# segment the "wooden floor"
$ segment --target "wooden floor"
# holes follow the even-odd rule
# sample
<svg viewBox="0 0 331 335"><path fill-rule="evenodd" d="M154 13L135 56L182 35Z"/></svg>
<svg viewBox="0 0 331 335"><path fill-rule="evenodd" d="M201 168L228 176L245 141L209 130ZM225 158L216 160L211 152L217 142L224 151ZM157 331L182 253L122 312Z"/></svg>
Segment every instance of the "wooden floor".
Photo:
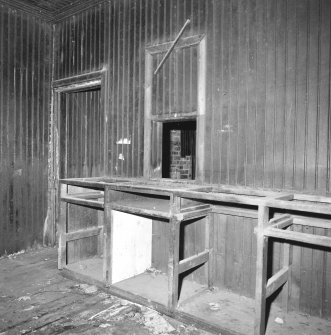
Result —
<svg viewBox="0 0 331 335"><path fill-rule="evenodd" d="M42 250L12 256L0 259L0 335L21 334L102 334L124 335L177 334L187 334L206 335L207 333L179 323L171 319L163 317L153 311L117 298L99 290L93 285L83 284L64 278L57 269L57 259L56 250L52 248L40 249Z"/></svg>
<svg viewBox="0 0 331 335"><path fill-rule="evenodd" d="M254 335L255 301L251 298L244 297L223 288L215 288L211 291L204 286L184 279L181 289L178 312L183 312L198 320L202 320L209 325L213 325L220 330L215 330L215 334L244 335ZM273 303L268 314L266 335L331 335L331 324L330 320L323 319L294 311L284 313L278 305ZM114 284L113 286L133 294L158 303L166 304L167 300L167 277L160 273L156 274L147 272L142 274ZM101 280L102 268L102 259L92 258L69 265L68 268L75 277L90 283L96 283ZM200 321L199 327L203 328L204 326Z"/></svg>

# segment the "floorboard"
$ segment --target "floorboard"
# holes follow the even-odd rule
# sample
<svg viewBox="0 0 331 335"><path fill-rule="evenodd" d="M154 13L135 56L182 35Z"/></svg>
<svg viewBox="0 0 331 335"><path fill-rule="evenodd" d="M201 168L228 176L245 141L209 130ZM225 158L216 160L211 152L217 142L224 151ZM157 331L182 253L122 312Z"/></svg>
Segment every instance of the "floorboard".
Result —
<svg viewBox="0 0 331 335"><path fill-rule="evenodd" d="M164 317L149 309L112 296L92 285L79 283L63 277L57 267L57 253L55 248L47 248L36 251L14 255L0 259L0 335L31 334L111 334L121 335L182 334L208 335L207 333L190 326L182 324L169 318Z"/></svg>

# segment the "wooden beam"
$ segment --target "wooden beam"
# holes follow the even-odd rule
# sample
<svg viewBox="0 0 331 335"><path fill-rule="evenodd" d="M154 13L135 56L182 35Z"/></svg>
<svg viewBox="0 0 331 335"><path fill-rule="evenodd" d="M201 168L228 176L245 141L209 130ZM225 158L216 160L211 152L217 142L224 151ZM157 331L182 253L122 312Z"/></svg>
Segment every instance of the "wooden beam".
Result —
<svg viewBox="0 0 331 335"><path fill-rule="evenodd" d="M62 202L64 202L82 206L90 207L94 208L103 209L104 207L104 203L103 201L99 201L86 199L77 198L73 196L62 196L61 199Z"/></svg>
<svg viewBox="0 0 331 335"><path fill-rule="evenodd" d="M331 229L331 221L329 220L316 218L306 217L298 215L293 215L293 224L299 225L303 225L313 227L327 229Z"/></svg>
<svg viewBox="0 0 331 335"><path fill-rule="evenodd" d="M63 78L56 80L52 81L52 87L58 92L63 92L74 91L85 90L90 88L99 87L101 88L102 77L104 76L105 68L100 70L80 75Z"/></svg>
<svg viewBox="0 0 331 335"><path fill-rule="evenodd" d="M294 194L294 200L308 201L315 202L331 203L331 197L329 196L312 195L310 194L309 194L298 193Z"/></svg>
<svg viewBox="0 0 331 335"><path fill-rule="evenodd" d="M160 211L133 207L132 206L120 205L115 203L111 203L111 206L112 210L120 211L121 212L128 213L136 215L140 215L146 217L160 218L164 219L168 219L170 218L170 214L168 212L164 212Z"/></svg>
<svg viewBox="0 0 331 335"><path fill-rule="evenodd" d="M103 193L99 192L85 192L83 193L74 193L68 194L68 196L72 196L76 198L83 199L99 199L104 197Z"/></svg>
<svg viewBox="0 0 331 335"><path fill-rule="evenodd" d="M179 264L179 274L187 271L202 264L206 263L209 259L209 250L206 250L202 252L197 254L197 255L192 256L180 261Z"/></svg>
<svg viewBox="0 0 331 335"><path fill-rule="evenodd" d="M309 203L308 201L297 201L295 200L291 201L272 199L268 198L264 201L265 206L281 209L285 209L290 210L305 212L331 215L331 207L329 203L322 203L324 202L317 203L313 202Z"/></svg>
<svg viewBox="0 0 331 335"><path fill-rule="evenodd" d="M92 228L88 228L79 230L72 232L67 233L66 236L66 240L67 242L84 238L95 236L99 235L102 229L101 227L94 227Z"/></svg>
<svg viewBox="0 0 331 335"><path fill-rule="evenodd" d="M176 44L175 49L186 48L199 45L200 41L206 36L202 35L196 35L192 36L186 37L182 39ZM147 47L145 51L152 55L153 55L166 52L171 46L173 42L167 42L165 43L159 44Z"/></svg>
<svg viewBox="0 0 331 335"><path fill-rule="evenodd" d="M290 201L294 199L294 194L286 194L280 193L282 194L277 194L274 196L270 196L273 198L279 200L285 200Z"/></svg>
<svg viewBox="0 0 331 335"><path fill-rule="evenodd" d="M217 205L213 205L212 208L212 212L215 213L233 216L252 218L257 219L258 215L257 210L237 207L225 206Z"/></svg>
<svg viewBox="0 0 331 335"><path fill-rule="evenodd" d="M268 297L274 293L276 291L283 285L287 282L288 278L288 272L289 268L287 267L285 267L280 270L268 280L266 290L266 297Z"/></svg>
<svg viewBox="0 0 331 335"><path fill-rule="evenodd" d="M298 242L316 246L331 248L331 237L323 236L316 235L298 232L292 231L283 230L274 228L268 228L264 230L264 235L270 237L276 238L288 241Z"/></svg>
<svg viewBox="0 0 331 335"><path fill-rule="evenodd" d="M104 189L105 185L105 183L100 181L99 179L95 179L91 178L90 180L82 179L62 179L61 178L60 183L65 184L72 186L82 187L86 188L95 189Z"/></svg>
<svg viewBox="0 0 331 335"><path fill-rule="evenodd" d="M181 208L181 209L180 213L184 213L194 211L207 209L211 210L211 206L208 204L198 204L200 205L196 205L188 207Z"/></svg>
<svg viewBox="0 0 331 335"><path fill-rule="evenodd" d="M195 120L197 116L197 112L193 112L191 113L178 113L171 115L152 115L150 116L150 120L154 121L163 122L172 122L190 120Z"/></svg>
<svg viewBox="0 0 331 335"><path fill-rule="evenodd" d="M257 197L251 197L244 195L231 194L219 192L201 192L193 190L179 190L175 192L179 196L187 198L203 200L207 200L215 202L226 203L231 203L245 205L258 206L263 202L263 198Z"/></svg>

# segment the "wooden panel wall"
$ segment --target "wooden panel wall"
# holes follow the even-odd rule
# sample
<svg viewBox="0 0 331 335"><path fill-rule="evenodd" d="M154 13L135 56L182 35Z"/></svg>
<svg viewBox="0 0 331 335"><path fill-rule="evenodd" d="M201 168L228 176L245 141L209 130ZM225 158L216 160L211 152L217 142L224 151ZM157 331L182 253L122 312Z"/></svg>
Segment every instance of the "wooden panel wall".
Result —
<svg viewBox="0 0 331 335"><path fill-rule="evenodd" d="M330 37L331 5L328 0L284 0L270 1L258 0L244 1L158 0L123 0L101 5L64 21L57 25L56 33L55 74L56 79L107 67L110 78L110 155L109 160L111 173L133 176L142 174L143 139L142 128L144 97L144 50L148 46L170 41L174 38L188 17L193 22L183 36L205 33L207 37L208 76L207 85L207 127L209 135L205 140L207 182L246 185L258 187L303 190L324 194L330 191L330 145L331 123L329 119L330 103ZM171 74L164 80L169 82L169 89L158 93L161 102L168 99L172 79ZM118 139L131 137L131 146L115 144ZM178 84L179 96L183 92ZM170 63L163 69L166 73ZM122 152L124 160L119 158Z"/></svg>
<svg viewBox="0 0 331 335"><path fill-rule="evenodd" d="M180 49L175 49L174 53L170 55L167 61L157 75L153 76L152 93L152 115L167 116L177 114L177 116L186 114L187 113L197 113L198 81L197 75L198 71L198 50L197 46ZM165 55L165 53L160 53L153 56L153 69L155 70Z"/></svg>
<svg viewBox="0 0 331 335"><path fill-rule="evenodd" d="M50 94L51 68L51 28L44 22L29 16L21 12L9 9L5 6L0 5L0 218L0 255L15 252L43 242L44 223L46 218L47 203L48 125Z"/></svg>
<svg viewBox="0 0 331 335"><path fill-rule="evenodd" d="M275 188L315 191L319 193L329 193L330 189L330 43L331 2L326 0L287 0L267 1L254 0L250 1L215 1L214 16L209 32L211 61L213 72L208 92L212 93L208 125L211 135L206 147L211 164L210 170L205 172L213 182Z"/></svg>
<svg viewBox="0 0 331 335"><path fill-rule="evenodd" d="M105 175L104 166L104 113L100 109L100 89L70 93L62 93L62 106L61 111L63 114L61 120L62 125L60 131L61 147L60 149L63 154L61 156L62 170L60 174L60 178L81 178L101 176Z"/></svg>
<svg viewBox="0 0 331 335"><path fill-rule="evenodd" d="M56 26L55 79L106 67L108 71L110 106L108 113L109 127L109 171L111 175L142 176L143 167L144 55L146 47L173 40L186 20L191 18L191 24L182 37L200 34L207 34L207 82L206 135L205 142L206 182L314 192L321 194L330 194L330 154L331 122L330 117L331 39L331 2L327 0L115 0L63 21ZM217 253L218 285L227 287L251 297L254 290L255 254L254 220L240 216L231 217L215 214ZM303 311L330 317L331 291L328 282L317 277L322 273L325 278L330 278L330 252L318 251L296 247L294 264L292 306ZM155 224L153 234L166 247L164 223ZM193 235L198 244L203 240L197 227L186 234ZM153 261L161 266L163 256L161 249ZM122 138L130 138L131 144L116 144ZM315 284L319 279L324 286L323 293ZM158 93L163 102L169 92Z"/></svg>

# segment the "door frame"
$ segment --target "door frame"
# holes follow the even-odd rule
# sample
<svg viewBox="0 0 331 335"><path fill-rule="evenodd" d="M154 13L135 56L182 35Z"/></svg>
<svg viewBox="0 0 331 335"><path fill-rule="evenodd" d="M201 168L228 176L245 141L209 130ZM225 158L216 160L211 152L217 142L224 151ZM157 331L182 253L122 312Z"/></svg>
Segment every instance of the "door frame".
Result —
<svg viewBox="0 0 331 335"><path fill-rule="evenodd" d="M104 115L104 168L105 174L108 174L108 161L107 157L108 151L108 115L109 107L108 82L107 69L100 70L80 75L60 79L52 81L51 113L50 111L49 136L48 165L48 188L47 215L44 234L44 239L46 235L48 240L54 246L57 242L56 230L58 219L59 197L59 183L60 161L60 131L61 93L72 93L79 92L95 88L100 89L101 97L100 109Z"/></svg>

